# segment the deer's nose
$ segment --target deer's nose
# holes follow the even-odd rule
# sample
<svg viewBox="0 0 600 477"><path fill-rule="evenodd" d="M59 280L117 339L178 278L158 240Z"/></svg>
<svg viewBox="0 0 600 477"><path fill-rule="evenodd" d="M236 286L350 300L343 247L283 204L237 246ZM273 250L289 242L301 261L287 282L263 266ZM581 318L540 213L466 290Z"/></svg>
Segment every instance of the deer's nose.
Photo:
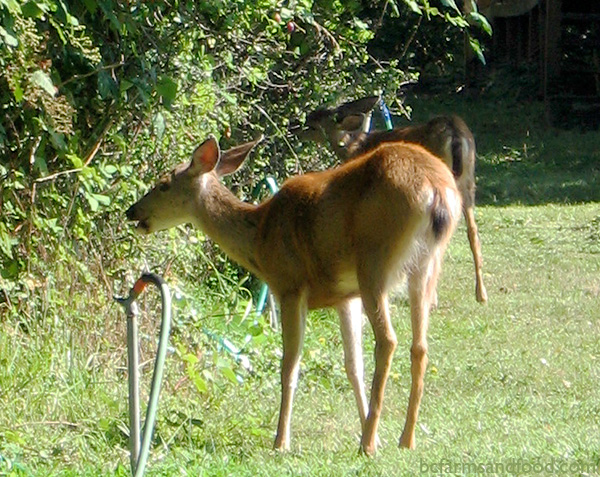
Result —
<svg viewBox="0 0 600 477"><path fill-rule="evenodd" d="M304 127L300 122L298 119L290 121L290 122L288 126L288 131L292 134L296 135L304 130Z"/></svg>
<svg viewBox="0 0 600 477"><path fill-rule="evenodd" d="M135 220L135 205L131 205L133 206L129 207L125 213L125 214L129 221L130 220Z"/></svg>

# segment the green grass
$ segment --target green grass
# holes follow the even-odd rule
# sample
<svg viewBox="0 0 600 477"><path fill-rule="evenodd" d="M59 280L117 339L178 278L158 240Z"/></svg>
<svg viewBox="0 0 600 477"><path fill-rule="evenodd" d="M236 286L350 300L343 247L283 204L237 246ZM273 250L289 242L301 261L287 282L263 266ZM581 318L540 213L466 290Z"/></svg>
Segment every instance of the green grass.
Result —
<svg viewBox="0 0 600 477"><path fill-rule="evenodd" d="M202 327L217 330L241 345L248 327L237 318L220 316L224 305L203 299L177 302L174 342L181 352L169 356L148 475L266 476L285 475L329 476L334 475L386 476L449 473L463 475L485 470L497 474L531 474L552 465L566 475L600 475L600 321L600 231L598 134L544 131L522 111L514 113L521 121L495 111L494 105L478 103L462 112L476 133L480 152L477 218L483 245L485 278L491 303L484 307L475 302L472 262L463 223L457 232L448 251L439 288L440 307L432 315L429 337L430 357L417 433L417 450L408 452L397 448L408 400L410 331L407 305L400 294L392 303L399 344L387 390L380 432L384 445L373 460L358 455L359 424L354 399L343 370L342 349L336 318L331 312L311 313L292 424L292 451L283 455L271 450L279 404L279 335L265 330L247 346L255 372L249 375L232 363L202 331ZM100 292L71 299L61 309L41 310L31 317L7 317L0 324L0 475L128 475L124 315ZM365 354L369 375L373 368L371 331L365 330ZM186 373L185 352L199 357L194 373ZM245 378L242 384L229 381L219 369L231 369ZM188 376L202 376L208 389L202 394ZM143 303L151 317L156 312L151 292ZM174 283L194 295L193 284ZM146 324L146 333L154 333L154 327ZM196 319L189 308L199 310ZM57 298L67 292L55 290Z"/></svg>

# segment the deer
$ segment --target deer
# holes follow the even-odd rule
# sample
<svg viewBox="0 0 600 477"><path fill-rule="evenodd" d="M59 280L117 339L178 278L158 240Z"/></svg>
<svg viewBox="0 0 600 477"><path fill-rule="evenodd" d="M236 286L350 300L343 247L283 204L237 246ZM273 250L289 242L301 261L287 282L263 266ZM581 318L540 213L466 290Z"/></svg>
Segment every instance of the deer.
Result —
<svg viewBox="0 0 600 477"><path fill-rule="evenodd" d="M388 306L388 292L403 275L407 277L412 331L411 360L411 385L405 425L399 440L400 447L414 449L416 423L423 392L428 349L427 334L430 307L445 250L460 217L461 198L451 171L440 161L420 145L394 142L382 144L338 167L288 178L277 193L259 204L251 204L238 199L219 179L237 171L258 140L221 152L216 137L210 136L192 152L191 161L181 164L160 179L152 189L125 212L139 233L148 234L189 223L200 229L232 259L267 283L280 306L282 335L281 384L281 401L274 448L281 451L290 450L292 404L297 383L308 310L331 307L338 311L344 352L345 368L357 402L361 424L360 452L373 456L379 443L377 434L386 386L397 341ZM362 307L371 324L375 342L375 368L368 402L363 378L362 345Z"/></svg>
<svg viewBox="0 0 600 477"><path fill-rule="evenodd" d="M292 131L302 140L308 140L329 145L340 161L346 161L360 155L382 143L389 142L404 141L420 144L448 165L451 169L462 197L464 217L475 269L475 284L476 300L484 305L489 299L483 280L483 259L478 229L475 219L475 164L476 154L473 134L464 121L456 115L446 116L438 116L423 124L385 130L369 131L372 110L380 100L380 96L373 96L345 103L335 108L326 108L318 109L308 114L304 128L297 128Z"/></svg>

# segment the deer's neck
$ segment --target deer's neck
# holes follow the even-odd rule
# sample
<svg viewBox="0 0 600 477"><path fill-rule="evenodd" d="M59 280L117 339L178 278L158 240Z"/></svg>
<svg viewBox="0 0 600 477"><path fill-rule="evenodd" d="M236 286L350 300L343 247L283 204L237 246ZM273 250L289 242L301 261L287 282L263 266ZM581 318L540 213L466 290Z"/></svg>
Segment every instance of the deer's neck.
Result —
<svg viewBox="0 0 600 477"><path fill-rule="evenodd" d="M207 174L202 177L203 182L200 190L199 205L196 212L197 225L229 256L245 268L254 273L260 275L260 271L254 257L255 253L257 229L259 220L259 207L241 201L224 186L220 183L217 177L211 174Z"/></svg>
<svg viewBox="0 0 600 477"><path fill-rule="evenodd" d="M360 131L362 132L355 133L349 137L347 143L342 147L338 146L340 150L337 155L340 159L344 161L357 156L367 151L369 149L367 144L369 135L367 133Z"/></svg>
<svg viewBox="0 0 600 477"><path fill-rule="evenodd" d="M361 132L352 137L352 139L346 146L344 151L345 157L342 157L343 161L365 153L370 150L376 147L380 144L388 142L403 141L417 142L415 138L411 138L411 134L414 136L412 129L407 127L408 128L398 128L390 130L373 131L369 133Z"/></svg>

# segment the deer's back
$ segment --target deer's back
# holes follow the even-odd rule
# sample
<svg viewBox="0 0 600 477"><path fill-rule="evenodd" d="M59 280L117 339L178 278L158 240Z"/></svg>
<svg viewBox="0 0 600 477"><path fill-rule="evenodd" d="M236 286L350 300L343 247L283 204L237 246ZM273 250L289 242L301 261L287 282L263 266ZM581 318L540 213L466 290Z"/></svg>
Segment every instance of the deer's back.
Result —
<svg viewBox="0 0 600 477"><path fill-rule="evenodd" d="M402 143L387 143L335 169L293 177L284 183L280 191L263 205L258 234L258 257L268 257L259 265L271 287L281 294L288 288L308 287L310 307L334 305L339 300L358 293L356 269L361 260L379 259L374 255L381 254L380 260L395 261L399 247L425 223L429 222L428 212L431 207L436 191L455 190L455 183L449 170L427 151L418 145Z"/></svg>
<svg viewBox="0 0 600 477"><path fill-rule="evenodd" d="M455 177L459 178L465 174L467 168L472 167L466 163L474 161L475 147L473 135L463 120L457 116L439 116L424 124L368 133L364 133L357 137L354 143L348 146L348 156L354 157L371 150L383 143L402 141L420 144L433 154L442 159L453 172Z"/></svg>

